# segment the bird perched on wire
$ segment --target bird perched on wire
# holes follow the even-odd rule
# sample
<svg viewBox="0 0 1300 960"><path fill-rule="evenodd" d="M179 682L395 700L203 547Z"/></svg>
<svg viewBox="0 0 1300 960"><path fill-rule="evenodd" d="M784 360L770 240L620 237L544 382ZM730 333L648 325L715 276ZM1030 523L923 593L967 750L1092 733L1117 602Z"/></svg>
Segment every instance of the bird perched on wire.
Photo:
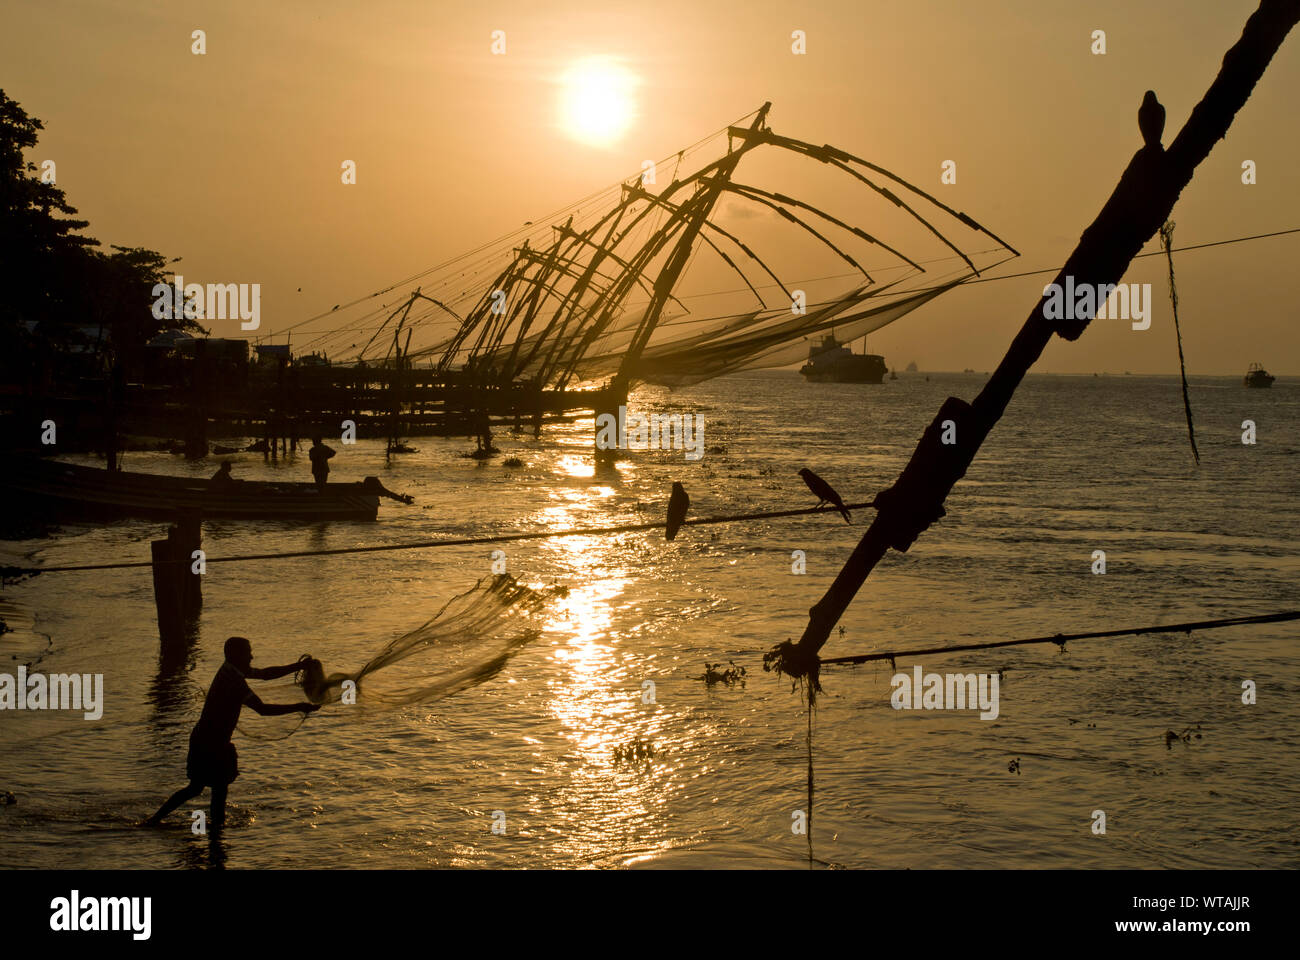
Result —
<svg viewBox="0 0 1300 960"><path fill-rule="evenodd" d="M841 497L828 483L808 468L802 468L798 473L812 492L819 497L818 507L826 503L832 504L841 514L847 522L851 523L850 514Z"/></svg>
<svg viewBox="0 0 1300 960"><path fill-rule="evenodd" d="M1148 90L1145 94L1138 113L1138 121L1145 147L1162 151L1161 139L1166 119L1166 111L1164 106L1159 103L1154 91Z"/></svg>
<svg viewBox="0 0 1300 960"><path fill-rule="evenodd" d="M668 505L667 516L666 539L670 541L674 539L685 518L691 500L680 482L673 482L672 489Z"/></svg>

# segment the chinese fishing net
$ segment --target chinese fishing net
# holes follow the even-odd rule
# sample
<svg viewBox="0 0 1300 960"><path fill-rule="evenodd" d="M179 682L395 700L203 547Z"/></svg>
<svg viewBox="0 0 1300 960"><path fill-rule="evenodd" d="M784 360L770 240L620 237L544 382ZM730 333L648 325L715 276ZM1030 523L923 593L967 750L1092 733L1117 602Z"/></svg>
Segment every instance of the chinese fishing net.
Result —
<svg viewBox="0 0 1300 960"><path fill-rule="evenodd" d="M517 651L540 633L537 618L551 599L564 594L564 588L537 590L521 584L508 574L483 578L470 590L451 599L429 622L387 643L380 651L356 671L326 673L321 660L307 659L296 680L312 703L338 702L354 689L357 704L394 706L438 700L477 685L497 674Z"/></svg>
<svg viewBox="0 0 1300 960"><path fill-rule="evenodd" d="M450 599L428 622L384 644L375 654L357 669L328 672L320 659L303 657L302 668L293 679L256 685L254 690L267 703L307 700L322 705L344 702L368 708L392 708L408 704L434 702L482 683L496 675L520 649L540 635L540 615L552 601L568 592L562 587L533 589L507 574L482 578L469 590ZM237 729L243 736L263 740L281 739L297 731L307 715L302 713L276 717L260 717L245 709Z"/></svg>
<svg viewBox="0 0 1300 960"><path fill-rule="evenodd" d="M660 163L659 179L635 176L467 254L420 273L420 286L405 300L386 288L337 312L311 318L327 328L314 337L304 328L311 348L332 350L335 361L390 365L397 335L406 330L399 363L431 364L448 381L470 388L564 390L616 377L677 388L743 369L783 367L808 360L825 349L863 338L1019 253L990 230L929 192L865 158L831 146L781 135L767 126L767 107Z"/></svg>

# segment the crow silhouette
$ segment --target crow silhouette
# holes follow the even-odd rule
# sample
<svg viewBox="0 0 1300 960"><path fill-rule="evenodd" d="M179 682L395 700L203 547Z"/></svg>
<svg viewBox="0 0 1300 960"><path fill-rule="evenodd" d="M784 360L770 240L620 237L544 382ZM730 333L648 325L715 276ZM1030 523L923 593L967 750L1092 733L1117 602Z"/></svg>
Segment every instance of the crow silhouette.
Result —
<svg viewBox="0 0 1300 960"><path fill-rule="evenodd" d="M851 523L850 514L841 497L828 483L808 468L803 468L798 473L812 492L819 497L818 507L826 503L832 504L842 515L847 522Z"/></svg>
<svg viewBox="0 0 1300 960"><path fill-rule="evenodd" d="M1166 110L1158 101L1154 91L1148 90L1145 94L1138 113L1138 123L1146 147L1162 151L1161 139L1166 119Z"/></svg>
<svg viewBox="0 0 1300 960"><path fill-rule="evenodd" d="M674 482L668 505L667 516L666 539L670 541L674 539L684 520L690 504L690 499L680 482Z"/></svg>

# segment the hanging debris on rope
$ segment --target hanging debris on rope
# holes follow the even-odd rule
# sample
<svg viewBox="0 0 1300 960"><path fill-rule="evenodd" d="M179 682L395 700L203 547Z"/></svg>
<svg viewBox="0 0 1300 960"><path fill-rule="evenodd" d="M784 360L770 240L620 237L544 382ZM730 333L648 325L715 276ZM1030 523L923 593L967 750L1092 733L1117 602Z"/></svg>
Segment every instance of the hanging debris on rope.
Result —
<svg viewBox="0 0 1300 960"><path fill-rule="evenodd" d="M1169 278L1169 292L1179 357L1182 392L1190 446L1195 463L1199 466L1200 462L1195 439L1194 428L1178 312L1178 302L1172 257L1172 238L1175 225L1173 221L1167 221L1159 230L1161 245L1167 259Z"/></svg>

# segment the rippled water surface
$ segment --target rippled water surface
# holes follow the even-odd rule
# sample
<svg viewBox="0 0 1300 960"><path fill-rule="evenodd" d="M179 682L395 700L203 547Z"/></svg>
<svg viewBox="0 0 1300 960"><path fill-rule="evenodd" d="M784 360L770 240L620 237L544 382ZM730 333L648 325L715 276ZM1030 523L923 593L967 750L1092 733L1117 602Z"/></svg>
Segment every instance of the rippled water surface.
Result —
<svg viewBox="0 0 1300 960"><path fill-rule="evenodd" d="M0 594L2 669L104 674L107 705L101 722L31 712L0 714L0 786L18 799L0 810L0 867L188 867L222 856L229 867L625 866L788 867L807 865L807 841L791 831L793 811L807 809L807 716L798 692L761 668L761 653L799 632L870 518L864 510L848 526L836 515L685 529L671 544L656 532L506 544L508 571L524 582L569 588L546 612L543 632L489 681L441 701L395 709L329 706L282 740L293 723L244 713L229 831L215 854L179 814L167 830L131 827L183 782L187 737L229 634L250 636L259 666L316 654L331 669L353 669L491 571L491 546L212 565L204 581L204 611L188 674L161 677L149 570L40 575ZM921 658L926 670L1004 671L999 716L891 710L889 664L826 669L814 719L814 854L820 862L851 867L1276 867L1297 865L1297 732L1300 653L1294 623ZM1195 378L1191 392L1203 465L1192 467L1176 378L1030 376L948 504L948 514L905 555L891 554L873 574L823 653L830 656L1299 609L1300 387L1281 378L1272 390L1244 390L1238 378ZM807 384L786 373L737 375L672 394L646 389L633 395L634 409L701 413L709 452L697 463L670 452L634 453L608 473L591 467L591 421L548 429L542 439L501 433L502 456L485 464L461 456L472 440L413 438L419 451L385 468L381 442L336 445L335 479L371 474L417 499L410 507L384 500L378 522L297 527L225 521L204 525L210 556L611 525L661 519L672 480L685 483L693 517L812 504L796 470L807 464L855 502L892 482L945 395L973 398L984 375L910 375L879 386ZM163 525L133 520L100 527L65 525L50 538L0 544L4 562L46 565L144 559ZM234 458L236 476L309 478L305 456L275 466L246 453ZM744 686L705 685L704 663L730 660L749 671ZM128 469L180 473L192 468L164 454L129 454ZM301 699L284 680L259 685L265 700ZM617 748L641 740L653 757L616 760ZM1199 726L1200 738L1166 744L1165 733ZM1257 422L1258 444L1241 444L1242 420ZM1106 836L1091 834L1093 810L1106 811ZM1242 681L1258 685L1258 704L1241 703ZM792 574L792 551L806 551L807 574ZM1107 574L1091 573L1096 549L1107 552ZM494 811L505 813L506 834L492 833ZM654 681L655 703L643 704L644 681Z"/></svg>

